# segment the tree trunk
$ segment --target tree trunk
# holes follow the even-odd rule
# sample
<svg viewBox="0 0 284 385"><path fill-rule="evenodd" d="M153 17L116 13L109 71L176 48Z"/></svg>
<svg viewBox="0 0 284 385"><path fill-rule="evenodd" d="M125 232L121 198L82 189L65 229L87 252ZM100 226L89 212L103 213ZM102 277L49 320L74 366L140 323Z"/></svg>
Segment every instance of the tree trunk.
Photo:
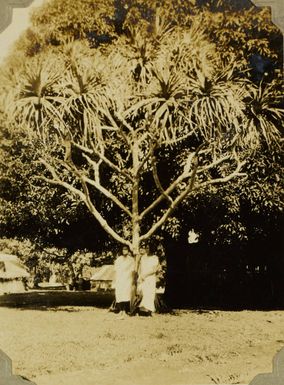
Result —
<svg viewBox="0 0 284 385"><path fill-rule="evenodd" d="M132 192L132 252L134 256L135 260L135 268L133 276L132 285L131 299L130 304L130 310L133 314L137 305L137 285L138 273L140 258L139 254L140 232L139 204L139 147L134 137L133 143L132 152L134 175L135 175L134 180ZM133 135L135 136L135 132Z"/></svg>
<svg viewBox="0 0 284 385"><path fill-rule="evenodd" d="M132 250L135 261L135 269L133 274L132 287L131 293L130 310L132 314L133 312L134 314L137 303L137 287L138 273L140 258L139 254L140 232L140 225L138 216L137 216L133 218L132 231Z"/></svg>

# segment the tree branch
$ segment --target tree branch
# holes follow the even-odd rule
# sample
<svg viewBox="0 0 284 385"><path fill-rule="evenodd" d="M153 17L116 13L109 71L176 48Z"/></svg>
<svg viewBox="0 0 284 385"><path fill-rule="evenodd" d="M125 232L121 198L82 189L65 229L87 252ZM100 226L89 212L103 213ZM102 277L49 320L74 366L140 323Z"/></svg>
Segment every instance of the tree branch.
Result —
<svg viewBox="0 0 284 385"><path fill-rule="evenodd" d="M116 197L108 190L101 185L98 181L94 180L92 180L86 176L82 176L82 179L89 184L94 187L104 195L112 201L121 209L131 218L132 218L132 214L128 208Z"/></svg>
<svg viewBox="0 0 284 385"><path fill-rule="evenodd" d="M180 202L192 191L195 190L193 186L195 177L197 173L197 169L198 165L195 167L195 171L192 176L191 181L188 187L175 199L171 205L157 222L152 226L148 232L141 236L141 241L147 239L153 235L165 222L177 207ZM204 187L211 184L218 184L225 183L238 176L242 176L247 174L239 173L245 162L239 162L237 159L237 166L235 170L230 174L225 177L213 179L214 180L207 181L198 185L198 188Z"/></svg>
<svg viewBox="0 0 284 385"><path fill-rule="evenodd" d="M137 170L138 175L141 171L143 167L149 159L151 155L151 149L150 149L147 154L143 157L143 159L140 164Z"/></svg>
<svg viewBox="0 0 284 385"><path fill-rule="evenodd" d="M95 176L95 180L93 180L89 178L85 175L81 173L80 172L73 163L67 164L69 163L59 160L58 160L63 167L64 167L71 172L73 172L81 182L86 182L94 187L109 199L111 200L128 215L132 218L132 215L129 209L116 197L108 190L100 184L99 177L97 169L98 168L98 164L85 155L84 157L87 158L93 168L96 175Z"/></svg>
<svg viewBox="0 0 284 385"><path fill-rule="evenodd" d="M55 168L43 159L42 158L38 161L42 164L43 164L50 173L52 175L53 179L48 178L44 176L40 176L37 178L45 181L47 181L46 182L54 185L58 185L63 187L76 195L78 195L82 201L86 201L84 195L81 190L78 189L66 182L62 181L56 172Z"/></svg>
<svg viewBox="0 0 284 385"><path fill-rule="evenodd" d="M229 155L226 156L218 159L208 165L204 166L199 168L198 173L201 173L214 167L215 167L220 164L227 160L231 159L231 156Z"/></svg>
<svg viewBox="0 0 284 385"><path fill-rule="evenodd" d="M43 159L40 159L40 161L47 169L52 175L53 179L50 179L43 176L39 178L47 182L52 184L61 186L80 197L80 198L87 206L90 211L98 221L104 230L116 240L120 243L127 245L131 248L131 243L123 238L115 231L111 227L108 223L99 212L93 204L91 200L89 195L89 191L85 181L84 181L80 175L78 175L82 184L84 192L74 187L68 183L61 180L56 172L55 168Z"/></svg>
<svg viewBox="0 0 284 385"><path fill-rule="evenodd" d="M136 109L136 112L140 108L147 106L147 105L157 103L164 100L163 98L153 97L154 98L145 99L147 100L144 99L140 101L135 104L132 104L128 109L124 111L124 116L126 117L130 115L131 116ZM142 96L144 96L143 94Z"/></svg>
<svg viewBox="0 0 284 385"><path fill-rule="evenodd" d="M129 173L122 169L111 161L100 152L95 150L96 149L90 150L90 149L78 144L74 142L72 142L73 145L82 151L87 153L96 155L97 156L105 163L111 168L120 174L124 176L129 180L132 182L133 182L133 178L132 177ZM85 154L84 153L84 157L90 162L93 162L92 159Z"/></svg>
<svg viewBox="0 0 284 385"><path fill-rule="evenodd" d="M141 219L150 212L161 202L165 199L165 195L168 195L175 190L179 183L181 183L185 178L190 176L191 175L186 175L183 173L165 190L165 194L164 195L162 194L147 207L140 215L140 217Z"/></svg>
<svg viewBox="0 0 284 385"><path fill-rule="evenodd" d="M152 164L153 176L156 186L160 192L165 198L165 199L169 201L170 204L174 203L173 202L172 198L169 196L163 188L160 181L157 170L156 161L156 159L153 153L153 148L152 150Z"/></svg>
<svg viewBox="0 0 284 385"><path fill-rule="evenodd" d="M236 177L238 177L242 176L246 177L248 175L245 173L240 173L241 168L245 165L246 161L240 162L238 160L236 169L230 174L224 177L213 179L202 183L198 186L199 188L204 187L208 185L225 183Z"/></svg>
<svg viewBox="0 0 284 385"><path fill-rule="evenodd" d="M134 130L132 126L130 126L130 124L121 116L117 114L116 115L116 116L124 126L124 127L128 129L130 133L134 132Z"/></svg>
<svg viewBox="0 0 284 385"><path fill-rule="evenodd" d="M169 197L171 200L171 205L173 201L174 202L169 196L177 187L183 180L192 177L193 173L190 169L191 164L194 158L198 153L203 146L203 145L199 146L195 153L191 155L190 161L189 161L184 169L183 173L165 190L162 190L165 192L162 194L147 207L140 215L141 219L150 212L161 202L165 199L166 199L170 200L166 197Z"/></svg>
<svg viewBox="0 0 284 385"><path fill-rule="evenodd" d="M171 204L164 214L151 228L147 233L141 236L141 240L143 240L147 239L157 231L165 222L168 218L173 212L181 201L192 191L195 179L197 172L198 165L198 161L197 161L194 166L193 170L191 173L191 177L190 182L188 186L176 199L171 201Z"/></svg>

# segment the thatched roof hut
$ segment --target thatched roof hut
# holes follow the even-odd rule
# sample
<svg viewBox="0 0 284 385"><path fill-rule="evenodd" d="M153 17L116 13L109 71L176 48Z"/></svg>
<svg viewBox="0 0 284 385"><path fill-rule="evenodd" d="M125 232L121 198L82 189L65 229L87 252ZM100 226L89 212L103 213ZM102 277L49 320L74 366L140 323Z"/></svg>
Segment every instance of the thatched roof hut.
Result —
<svg viewBox="0 0 284 385"><path fill-rule="evenodd" d="M112 265L102 265L104 266L93 268L93 273L90 279L91 281L91 285L92 289L97 290L111 290L113 287L113 283L115 275L114 266Z"/></svg>
<svg viewBox="0 0 284 385"><path fill-rule="evenodd" d="M30 275L25 267L21 262L17 256L8 254L0 253L0 294L21 292L25 291L24 279L27 279Z"/></svg>

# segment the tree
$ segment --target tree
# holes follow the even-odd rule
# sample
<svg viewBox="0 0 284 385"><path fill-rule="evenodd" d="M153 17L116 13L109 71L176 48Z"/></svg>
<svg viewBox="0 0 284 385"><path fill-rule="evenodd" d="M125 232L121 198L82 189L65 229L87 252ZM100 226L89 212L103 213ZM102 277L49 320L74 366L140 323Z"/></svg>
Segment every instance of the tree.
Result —
<svg viewBox="0 0 284 385"><path fill-rule="evenodd" d="M210 248L214 246L221 248L225 245L230 245L231 249L237 250L248 246L249 242L255 242L259 237L263 240L276 237L281 231L283 216L283 167L282 144L280 139L277 145L269 145L270 141L266 133L270 132L269 125L281 120L282 109L278 110L279 106L283 108L283 100L280 84L276 78L271 84L264 86L264 84L251 86L246 99L246 114L251 128L255 130L255 134L262 132L264 136L259 146L247 158L243 170L248 175L245 180L234 180L227 184L217 188L213 186L203 191L193 194L185 199L172 222L167 225L167 236L174 239L187 236L186 232L193 227L199 230L203 235L203 239ZM253 140L254 136L247 136L248 141L252 141L249 145L254 146ZM280 246L280 237L276 243Z"/></svg>
<svg viewBox="0 0 284 385"><path fill-rule="evenodd" d="M84 249L95 250L99 252L113 246L111 240L88 211L86 206L60 186L51 188L49 184L36 178L41 169L36 161L41 150L41 141L31 143L28 133L16 127L5 127L6 123L4 120L1 125L0 139L1 143L0 156L0 230L2 237L22 239L29 239L39 249L52 246L65 249L72 255L75 251Z"/></svg>
<svg viewBox="0 0 284 385"><path fill-rule="evenodd" d="M151 29L147 28L128 26L128 34L117 39L115 43L102 49L91 50L85 43L72 43L62 48L61 54L47 53L28 59L10 96L12 101L6 111L13 121L26 129L32 140L40 138L42 142L42 153L38 162L42 165L40 178L53 185L62 187L81 200L107 233L120 243L128 245L139 261L139 244L150 239L166 222L183 200L193 192L224 183L245 175L242 171L248 154L256 149L264 139L270 146L279 135L276 117L283 116L283 111L276 105L269 125L258 127L251 123L251 118L246 109L246 99L252 94L253 84L239 76L233 64L225 66L220 56L194 23L188 28L171 27L158 13Z"/></svg>
<svg viewBox="0 0 284 385"><path fill-rule="evenodd" d="M101 254L91 253L84 249L79 249L75 252L71 252L70 249L58 248L53 246L49 248L47 245L35 243L26 239L4 238L4 237L0 239L0 246L3 253L17 255L27 268L31 274L31 280L30 284L36 286L40 282L48 281L53 273L56 275L57 281L71 288L75 288L80 276L90 272L90 266L98 266L102 264L113 260L113 256L111 252Z"/></svg>
<svg viewBox="0 0 284 385"><path fill-rule="evenodd" d="M127 24L146 26L155 19L156 9L161 9L167 23L173 26L188 27L194 22L200 23L208 39L216 44L216 48L225 60L236 60L243 71L247 70L248 66L252 67L257 76L274 76L274 71L282 72L283 55L282 51L283 41L282 34L272 22L269 8L253 6L249 0L236 1L204 0L165 0L151 1L139 0L135 2L128 0L100 0L95 3L91 0L80 0L73 2L66 0L53 0L35 10L32 15L32 25L21 37L15 46L17 54L10 57L10 61L17 61L20 66L21 55L33 56L49 48L58 49L71 40L85 40L93 47L111 45L118 37L127 33Z"/></svg>

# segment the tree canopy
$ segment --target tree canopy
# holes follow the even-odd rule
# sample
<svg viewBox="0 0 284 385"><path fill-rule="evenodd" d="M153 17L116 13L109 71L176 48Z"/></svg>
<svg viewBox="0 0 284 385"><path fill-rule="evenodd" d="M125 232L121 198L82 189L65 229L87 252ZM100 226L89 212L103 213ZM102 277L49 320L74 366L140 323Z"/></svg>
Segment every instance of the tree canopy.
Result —
<svg viewBox="0 0 284 385"><path fill-rule="evenodd" d="M215 3L205 9L193 1L179 2L166 0L158 3L115 1L92 2L88 0L73 2L53 0L33 14L32 26L18 43L17 49L22 52L21 61L12 55L9 60L2 84L2 111L11 132L22 132L28 144L33 168L26 168L27 178L32 174L37 176L29 192L29 199L45 188L44 199L54 207L63 206L59 216L77 215L77 207L83 202L102 227L117 241L129 245L136 254L139 242L148 239L161 229L185 199L208 190L213 191L218 185L239 179L249 181L251 159L264 151L273 154L281 147L280 132L283 110L279 74L281 52L269 37L276 36L279 42L279 32L271 23L266 9L237 10L233 3L227 12L220 12ZM253 74L249 71L258 56L274 61L275 65L264 67ZM29 217L34 210L22 199L23 213ZM7 169L10 184L17 169L11 164ZM27 191L28 186L17 186L20 192ZM74 202L75 211L71 210L68 202ZM23 157L25 146L22 142L20 151ZM48 183L57 187L53 190L47 188ZM18 151L12 144L9 151Z"/></svg>

